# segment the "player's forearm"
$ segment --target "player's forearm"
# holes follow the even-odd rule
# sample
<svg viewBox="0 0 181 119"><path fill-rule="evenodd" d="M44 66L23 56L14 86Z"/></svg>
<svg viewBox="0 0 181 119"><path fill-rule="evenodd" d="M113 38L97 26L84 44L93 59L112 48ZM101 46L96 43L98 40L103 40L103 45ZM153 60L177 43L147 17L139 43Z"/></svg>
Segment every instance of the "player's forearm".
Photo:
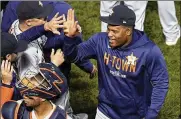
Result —
<svg viewBox="0 0 181 119"><path fill-rule="evenodd" d="M45 34L46 31L44 29L44 25L39 25L41 26L36 26L29 29L25 31L17 36L18 40L25 40L29 42L30 42L37 39L38 38L44 34Z"/></svg>
<svg viewBox="0 0 181 119"><path fill-rule="evenodd" d="M78 61L75 63L79 68L88 73L91 73L93 69L93 64L89 61L91 60L81 60L83 61Z"/></svg>
<svg viewBox="0 0 181 119"><path fill-rule="evenodd" d="M0 106L2 107L3 104L8 101L12 99L13 95L14 89L12 86L4 84L3 83L0 87L1 95L1 99Z"/></svg>
<svg viewBox="0 0 181 119"><path fill-rule="evenodd" d="M78 54L78 51L76 42L76 38L70 38L66 36L64 38L64 44L63 48L65 59L70 62L75 62L77 54Z"/></svg>

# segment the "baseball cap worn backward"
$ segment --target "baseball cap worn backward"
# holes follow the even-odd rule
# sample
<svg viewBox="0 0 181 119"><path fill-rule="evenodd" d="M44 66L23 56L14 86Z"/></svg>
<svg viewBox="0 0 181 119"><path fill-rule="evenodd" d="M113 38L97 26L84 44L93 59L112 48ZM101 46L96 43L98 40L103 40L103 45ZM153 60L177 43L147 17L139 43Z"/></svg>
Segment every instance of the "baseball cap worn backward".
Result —
<svg viewBox="0 0 181 119"><path fill-rule="evenodd" d="M112 10L109 16L102 16L101 15L100 20L111 25L117 25L130 26L134 26L135 24L136 16L133 10L129 9L127 6L123 5L117 5L119 6L115 6Z"/></svg>
<svg viewBox="0 0 181 119"><path fill-rule="evenodd" d="M23 40L17 40L14 35L4 32L1 32L1 56L4 57L8 54L16 53L21 52L25 50L26 50L28 43L27 41Z"/></svg>
<svg viewBox="0 0 181 119"><path fill-rule="evenodd" d="M25 20L33 18L43 18L48 17L49 13L50 15L53 10L53 5L51 4L49 4L45 6L43 4L41 1L23 1L18 5L17 10L18 19L23 20Z"/></svg>

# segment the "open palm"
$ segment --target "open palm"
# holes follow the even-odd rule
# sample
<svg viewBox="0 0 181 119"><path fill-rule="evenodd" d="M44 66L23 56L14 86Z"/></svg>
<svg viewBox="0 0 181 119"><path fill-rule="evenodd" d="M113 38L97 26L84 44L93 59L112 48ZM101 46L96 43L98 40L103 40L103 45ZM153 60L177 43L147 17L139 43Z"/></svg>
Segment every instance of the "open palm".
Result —
<svg viewBox="0 0 181 119"><path fill-rule="evenodd" d="M67 19L65 23L64 21L64 31L65 35L69 37L73 37L79 33L81 28L80 27L78 24L78 21L75 21L74 12L74 10L70 9L69 8L67 15Z"/></svg>

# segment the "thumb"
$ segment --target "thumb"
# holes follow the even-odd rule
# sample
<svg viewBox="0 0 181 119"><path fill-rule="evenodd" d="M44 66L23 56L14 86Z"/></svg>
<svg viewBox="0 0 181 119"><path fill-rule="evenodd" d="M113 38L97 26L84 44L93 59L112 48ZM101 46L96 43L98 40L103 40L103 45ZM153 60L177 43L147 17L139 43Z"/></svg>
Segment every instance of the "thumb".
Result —
<svg viewBox="0 0 181 119"><path fill-rule="evenodd" d="M56 54L61 53L61 49L58 49L56 52Z"/></svg>
<svg viewBox="0 0 181 119"><path fill-rule="evenodd" d="M57 30L55 30L51 32L55 33L53 34L60 35L60 32Z"/></svg>
<svg viewBox="0 0 181 119"><path fill-rule="evenodd" d="M51 52L51 58L54 54L55 50L53 48Z"/></svg>

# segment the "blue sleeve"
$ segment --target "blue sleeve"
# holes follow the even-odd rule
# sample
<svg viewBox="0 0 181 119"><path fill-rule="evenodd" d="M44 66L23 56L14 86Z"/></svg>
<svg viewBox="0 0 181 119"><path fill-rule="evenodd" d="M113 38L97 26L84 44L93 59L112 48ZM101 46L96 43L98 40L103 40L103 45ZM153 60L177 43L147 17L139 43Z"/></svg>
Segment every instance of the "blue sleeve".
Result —
<svg viewBox="0 0 181 119"><path fill-rule="evenodd" d="M164 102L168 89L169 84L169 80L166 64L164 60L164 58L160 50L157 46L154 46L149 54L147 58L146 67L148 70L148 71L153 88L151 98L151 104L146 115L145 119L156 119L157 116Z"/></svg>
<svg viewBox="0 0 181 119"><path fill-rule="evenodd" d="M97 35L95 35L93 36L86 41L83 42L78 45L76 45L76 39L74 38L70 38L66 36L65 37L64 45L63 49L65 54L64 54L66 59L72 62L76 62L75 63L79 61L83 61L85 59L96 58L96 50L98 39L97 40Z"/></svg>
<svg viewBox="0 0 181 119"><path fill-rule="evenodd" d="M81 61L79 60L74 64L84 71L88 73L91 73L93 69L93 65L90 61L89 59L84 59ZM78 36L76 42L77 40L76 44L79 45L81 42L82 44L82 36Z"/></svg>
<svg viewBox="0 0 181 119"><path fill-rule="evenodd" d="M93 69L93 65L90 61L89 59L82 59L84 60L79 60L76 62L75 63L76 67L77 66L84 71L88 73L91 73ZM74 42L76 46L80 44L81 42L82 44L82 37L81 36L77 36L74 40ZM65 42L67 40L65 36ZM65 51L64 54L66 55ZM64 45L66 45L65 43Z"/></svg>
<svg viewBox="0 0 181 119"><path fill-rule="evenodd" d="M16 19L17 21L16 9L18 5L21 1L9 1L4 12L3 13L2 21L1 26L2 33L3 32L8 32L12 24Z"/></svg>
<svg viewBox="0 0 181 119"><path fill-rule="evenodd" d="M41 26L36 26L31 28L16 36L18 39L19 40L25 40L29 42L33 41L34 40L35 40L44 34L45 34L46 31L44 29L44 25L39 25Z"/></svg>
<svg viewBox="0 0 181 119"><path fill-rule="evenodd" d="M88 73L91 73L93 69L93 64L89 61L91 60L85 59L81 60L83 61L78 61L74 64L84 71Z"/></svg>

